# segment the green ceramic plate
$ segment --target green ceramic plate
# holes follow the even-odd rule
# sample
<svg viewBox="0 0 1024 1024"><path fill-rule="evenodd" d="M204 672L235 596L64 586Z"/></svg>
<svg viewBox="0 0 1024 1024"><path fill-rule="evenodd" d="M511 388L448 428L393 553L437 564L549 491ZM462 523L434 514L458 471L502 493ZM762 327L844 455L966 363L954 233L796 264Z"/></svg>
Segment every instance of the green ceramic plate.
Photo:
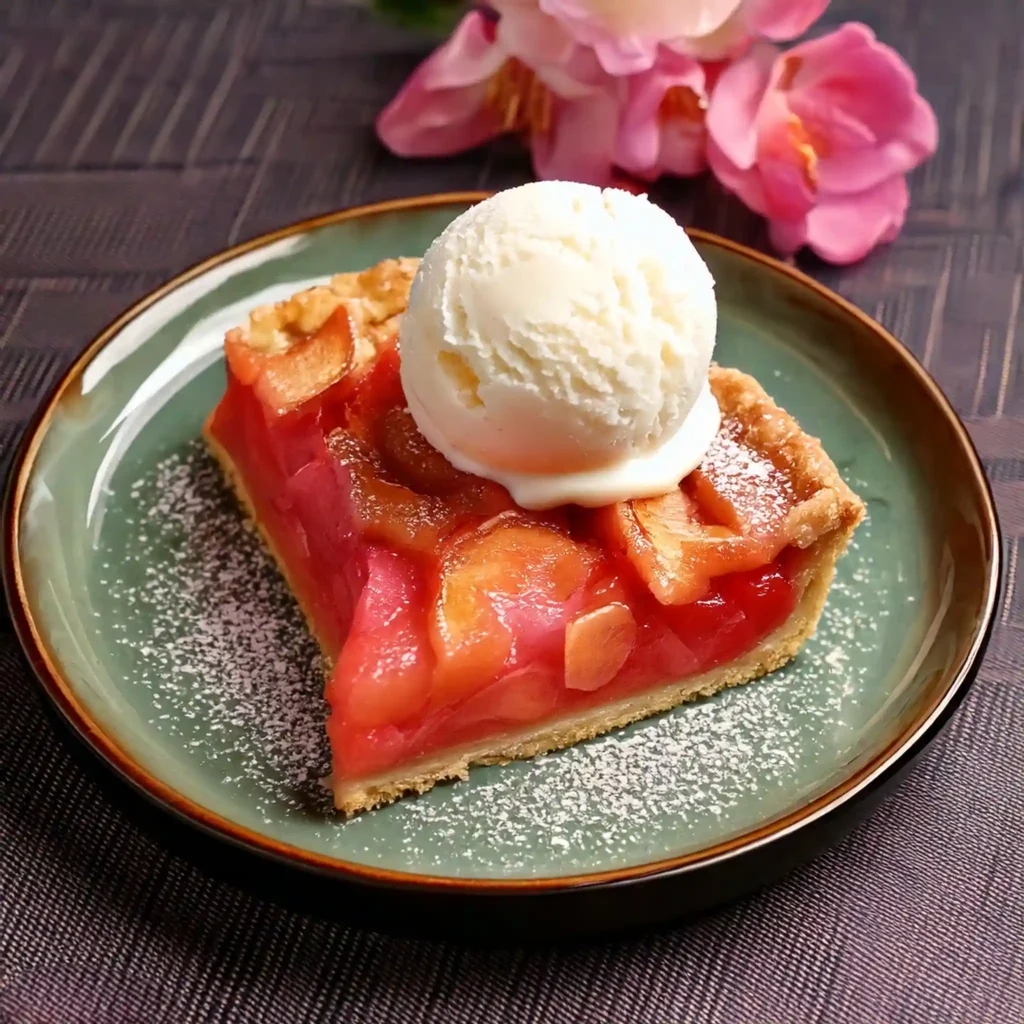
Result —
<svg viewBox="0 0 1024 1024"><path fill-rule="evenodd" d="M89 347L43 409L14 468L6 513L6 584L20 636L48 694L88 743L150 797L246 847L317 870L324 879L460 897L582 893L641 879L681 878L673 896L659 896L656 917L732 894L764 877L755 864L704 892L692 874L748 853L784 864L798 834L852 804L917 751L963 690L984 640L998 584L998 527L984 478L965 432L932 382L898 343L851 306L789 268L709 235L694 236L717 280L720 305L718 361L750 371L826 448L870 511L841 567L819 631L792 666L770 677L563 752L501 768L476 769L471 779L345 822L330 812L316 779L327 769L317 654L281 582L241 518L199 440L201 424L225 386L220 340L252 308L340 271L362 268L388 256L415 255L477 195L431 197L348 211L283 230L215 257L141 301Z"/></svg>

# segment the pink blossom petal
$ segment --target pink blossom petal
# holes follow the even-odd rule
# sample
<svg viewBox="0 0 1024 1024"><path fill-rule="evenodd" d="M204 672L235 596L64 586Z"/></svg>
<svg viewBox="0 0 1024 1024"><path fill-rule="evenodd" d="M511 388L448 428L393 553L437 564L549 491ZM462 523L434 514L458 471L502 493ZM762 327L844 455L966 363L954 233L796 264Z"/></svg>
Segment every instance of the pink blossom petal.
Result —
<svg viewBox="0 0 1024 1024"><path fill-rule="evenodd" d="M828 6L829 0L745 0L744 13L748 26L753 33L776 41L790 40L802 35L817 20Z"/></svg>
<svg viewBox="0 0 1024 1024"><path fill-rule="evenodd" d="M862 50L877 42L872 30L862 23L847 22L831 32L803 42L787 51L786 55L800 64L800 78L793 80L801 85L812 82L816 85L820 79L832 71L838 63L845 63L853 50Z"/></svg>
<svg viewBox="0 0 1024 1024"><path fill-rule="evenodd" d="M549 66L556 67L568 64L572 59L578 44L557 20L541 11L534 0L492 0L492 6L500 15L496 30L498 43L506 53L518 57L533 67Z"/></svg>
<svg viewBox="0 0 1024 1024"><path fill-rule="evenodd" d="M837 155L878 144L878 136L864 123L845 109L834 94L824 90L804 89L786 93L785 100L791 113L799 118L804 128L811 137L826 141L829 154Z"/></svg>
<svg viewBox="0 0 1024 1024"><path fill-rule="evenodd" d="M752 167L756 158L758 113L772 74L772 67L778 52L774 46L764 43L754 46L745 57L739 59L722 72L711 95L707 117L708 134L733 164L744 169Z"/></svg>
<svg viewBox="0 0 1024 1024"><path fill-rule="evenodd" d="M539 10L549 15L580 44L591 47L602 69L613 76L622 76L642 72L653 66L657 53L657 39L645 39L631 31L610 25L596 13L585 0L539 0Z"/></svg>
<svg viewBox="0 0 1024 1024"><path fill-rule="evenodd" d="M828 0L744 0L728 18L706 34L686 36L672 40L670 44L674 49L702 60L716 60L739 57L756 38L765 38L777 41L789 40L801 34L817 19L828 4Z"/></svg>
<svg viewBox="0 0 1024 1024"><path fill-rule="evenodd" d="M830 193L862 192L895 175L905 173L933 154L937 145L937 123L931 106L916 93L912 75L894 52L874 42L872 36L859 31L846 35L855 51L869 41L875 51L869 61L858 55L853 68L843 66L839 53L835 54L829 71L819 74L816 65L803 64L795 76L793 91L786 93L791 111L799 118L819 154L818 174L822 190ZM874 93L879 81L888 81L888 92Z"/></svg>
<svg viewBox="0 0 1024 1024"><path fill-rule="evenodd" d="M814 205L816 184L810 156L798 147L804 144L796 131L783 94L776 90L766 94L759 111L756 159L769 209L773 218L792 220L800 219Z"/></svg>
<svg viewBox="0 0 1024 1024"><path fill-rule="evenodd" d="M701 36L713 32L729 18L744 0L627 0L540 0L540 8L567 24L581 42L593 45L601 38L608 39L631 37L635 40L654 44L682 36Z"/></svg>
<svg viewBox="0 0 1024 1024"><path fill-rule="evenodd" d="M604 186L609 185L613 178L613 164L619 105L612 92L601 92L585 100L558 102L551 131L534 137L532 141L534 167L538 178L575 181Z"/></svg>
<svg viewBox="0 0 1024 1024"><path fill-rule="evenodd" d="M403 91L379 116L376 124L377 134L386 147L398 156L413 157L443 156L476 147L502 133L501 120L485 105L486 91L484 85L465 89L440 92L421 92Z"/></svg>
<svg viewBox="0 0 1024 1024"><path fill-rule="evenodd" d="M854 195L824 198L807 216L807 244L822 258L835 264L849 264L861 259L880 243L893 240L903 226L909 201L909 194L905 178L896 176L867 191Z"/></svg>
<svg viewBox="0 0 1024 1024"><path fill-rule="evenodd" d="M816 196L807 179L804 168L794 160L765 158L757 161L767 206L773 215L783 219L798 219L806 214L814 207Z"/></svg>
<svg viewBox="0 0 1024 1024"><path fill-rule="evenodd" d="M668 135L678 135L679 126L671 126L660 114L661 106L669 90L676 87L688 88L698 97L703 97L705 77L703 68L695 61L677 54L665 54L655 68L646 73L632 76L627 83L627 96L619 127L617 163L631 173L651 179L659 175L659 153ZM691 166L694 162L688 155L677 153L676 158L682 166ZM703 138L704 130L701 124L693 126L698 130L687 134Z"/></svg>
<svg viewBox="0 0 1024 1024"><path fill-rule="evenodd" d="M916 135L908 138L896 138L874 148L864 148L843 152L819 160L817 170L820 187L823 192L834 194L846 194L862 192L875 187L891 177L907 173L934 153L937 143L937 128L931 107L920 97L921 115L923 124Z"/></svg>
<svg viewBox="0 0 1024 1024"><path fill-rule="evenodd" d="M601 39L594 42L593 49L603 70L614 76L627 76L643 72L651 68L656 61L657 45L641 40L634 36Z"/></svg>
<svg viewBox="0 0 1024 1024"><path fill-rule="evenodd" d="M713 32L700 37L680 37L669 41L664 45L676 52L706 62L722 61L740 57L746 52L754 38L744 17L741 9Z"/></svg>
<svg viewBox="0 0 1024 1024"><path fill-rule="evenodd" d="M661 19L662 38L693 37L706 36L718 30L742 5L745 0L688 0L682 3L669 3L662 1L662 9L671 9L671 14Z"/></svg>
<svg viewBox="0 0 1024 1024"><path fill-rule="evenodd" d="M807 218L803 217L797 220L788 221L784 220L772 220L769 226L772 245L780 254L788 256L793 254L803 247L807 241Z"/></svg>
<svg viewBox="0 0 1024 1024"><path fill-rule="evenodd" d="M820 159L816 168L821 192L833 195L855 194L870 189L896 175L905 173L919 161L902 141L896 140L881 146L842 152L832 157Z"/></svg>
<svg viewBox="0 0 1024 1024"><path fill-rule="evenodd" d="M914 115L916 81L912 72L896 51L878 42L869 28L858 23L848 23L828 35L799 45L788 52L784 64L797 68L790 87L794 97L805 91L827 97L850 117L859 121L879 138L884 140L902 131L904 126Z"/></svg>
<svg viewBox="0 0 1024 1024"><path fill-rule="evenodd" d="M609 87L609 76L602 70L592 49L578 45L569 61L563 64L543 65L533 65L538 78L560 97L567 99L582 99Z"/></svg>
<svg viewBox="0 0 1024 1024"><path fill-rule="evenodd" d="M671 125L665 127L662 134L660 161L662 172L681 177L690 177L702 173L708 166L706 151L706 134L699 126Z"/></svg>
<svg viewBox="0 0 1024 1024"><path fill-rule="evenodd" d="M444 155L476 146L499 133L502 127L496 116L486 108L486 81L499 70L505 58L494 40L493 24L479 12L472 12L464 17L449 40L418 67L394 99L379 115L376 124L378 136L390 150L401 156L429 156Z"/></svg>
<svg viewBox="0 0 1024 1024"><path fill-rule="evenodd" d="M421 76L419 83L422 87L437 90L459 88L479 83L495 74L507 56L496 44L496 30L494 22L479 11L472 11L463 17L447 41L430 55L418 68L413 77Z"/></svg>
<svg viewBox="0 0 1024 1024"><path fill-rule="evenodd" d="M711 59L734 53L751 38L739 13L747 0L588 0L539 0L540 9L556 18L578 42L593 49L604 71L616 77L641 73L653 67L657 61L660 44L669 44L679 52L696 56L706 56L699 43L709 40L712 51L705 54ZM524 0L499 0L499 7L507 3L518 3Z"/></svg>
<svg viewBox="0 0 1024 1024"><path fill-rule="evenodd" d="M607 77L592 47L581 45L557 19L543 12L537 5L537 0L494 0L493 5L500 15L496 30L497 43L506 54L516 57L532 69L558 94L567 97L585 94L595 87L604 86Z"/></svg>
<svg viewBox="0 0 1024 1024"><path fill-rule="evenodd" d="M661 140L661 131L656 111L665 92L640 81L646 76L636 76L630 87L631 96L623 116L618 135L617 164L632 174L646 175L657 165Z"/></svg>
<svg viewBox="0 0 1024 1024"><path fill-rule="evenodd" d="M707 156L710 167L715 177L726 190L737 195L747 207L763 216L767 215L769 207L761 179L760 172L754 167L743 169L733 164L713 140L709 138Z"/></svg>

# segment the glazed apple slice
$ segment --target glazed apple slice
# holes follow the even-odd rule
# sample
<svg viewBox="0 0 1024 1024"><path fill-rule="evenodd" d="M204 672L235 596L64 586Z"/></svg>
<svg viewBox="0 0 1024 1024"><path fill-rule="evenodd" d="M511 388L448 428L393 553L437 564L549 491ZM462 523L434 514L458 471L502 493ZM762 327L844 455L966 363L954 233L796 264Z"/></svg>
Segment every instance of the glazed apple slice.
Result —
<svg viewBox="0 0 1024 1024"><path fill-rule="evenodd" d="M348 431L368 445L375 447L380 420L389 410L405 407L405 397L401 386L399 357L396 349L390 348L380 353L353 388L346 403L345 426Z"/></svg>
<svg viewBox="0 0 1024 1024"><path fill-rule="evenodd" d="M329 437L327 446L331 457L349 473L350 487L346 489L350 495L355 526L361 537L370 542L383 544L398 552L435 560L442 541L468 518L481 518L487 512L453 505L430 495L419 494L392 479L385 472L378 456L357 438L345 431L337 430Z"/></svg>
<svg viewBox="0 0 1024 1024"><path fill-rule="evenodd" d="M684 486L695 499L703 513L712 521L745 536L774 540L783 528L789 511L798 501L789 479L767 457L746 445L739 439L737 425L731 424L718 434L698 468L686 480Z"/></svg>
<svg viewBox="0 0 1024 1024"><path fill-rule="evenodd" d="M567 625L565 637L565 685L569 690L594 691L611 682L619 672L634 648L637 634L637 625L632 611L625 602L614 601L581 613Z"/></svg>
<svg viewBox="0 0 1024 1024"><path fill-rule="evenodd" d="M380 353L375 364L355 389L348 403L347 430L376 452L387 472L406 487L421 494L454 498L456 503L481 509L489 516L514 507L507 491L499 485L460 471L423 437L407 407L400 379L400 362L396 349Z"/></svg>
<svg viewBox="0 0 1024 1024"><path fill-rule="evenodd" d="M712 586L706 595L691 604L666 607L664 612L666 619L678 637L693 652L698 663L702 668L714 666L731 651L742 649L752 634L752 626L747 620L743 610L738 604L729 602L718 586Z"/></svg>
<svg viewBox="0 0 1024 1024"><path fill-rule="evenodd" d="M372 367L355 386L346 403L345 429L335 431L327 441L332 456L349 471L352 481L351 493L358 530L370 541L382 543L404 553L435 561L443 540L458 527L484 520L512 506L506 490L459 472L421 437L405 406L396 350L381 351ZM445 501L439 495L451 495Z"/></svg>
<svg viewBox="0 0 1024 1024"><path fill-rule="evenodd" d="M701 464L677 489L663 496L620 503L598 513L600 529L609 542L624 552L659 603L674 606L691 605L706 595L711 581L727 574L748 572L769 563L785 545L786 518L798 501L789 479L765 456L742 444L732 423L719 433Z"/></svg>
<svg viewBox="0 0 1024 1024"><path fill-rule="evenodd" d="M430 625L432 645L437 658L433 699L434 705L451 705L495 681L508 667L513 654L536 661L562 659L569 599L585 585L601 555L593 548L577 543L560 530L519 512L507 512L451 539L443 560Z"/></svg>
<svg viewBox="0 0 1024 1024"><path fill-rule="evenodd" d="M367 555L367 576L353 619L348 639L338 659L327 690L327 699L348 725L357 730L366 730L401 723L417 716L424 710L429 699L433 664L433 657L422 622L423 599L416 573L410 564L391 552L373 548Z"/></svg>
<svg viewBox="0 0 1024 1024"><path fill-rule="evenodd" d="M754 568L770 560L771 552L761 538L742 536L727 527L704 523L697 502L678 488L667 494L653 498L628 501L605 507L596 513L598 528L610 545L624 553L657 600L664 605L688 604L703 596L711 579L722 574Z"/></svg>
<svg viewBox="0 0 1024 1024"><path fill-rule="evenodd" d="M241 384L252 387L255 394L267 409L279 415L292 411L345 378L352 364L354 353L353 332L347 309L344 305L336 307L316 330L307 335L293 334L263 346L258 345L239 330L229 331L225 341L225 353L231 372Z"/></svg>
<svg viewBox="0 0 1024 1024"><path fill-rule="evenodd" d="M558 705L560 682L554 669L543 665L531 665L515 671L477 692L461 703L451 715L443 719L443 729L450 736L458 736L487 723L509 726L541 720L551 715Z"/></svg>

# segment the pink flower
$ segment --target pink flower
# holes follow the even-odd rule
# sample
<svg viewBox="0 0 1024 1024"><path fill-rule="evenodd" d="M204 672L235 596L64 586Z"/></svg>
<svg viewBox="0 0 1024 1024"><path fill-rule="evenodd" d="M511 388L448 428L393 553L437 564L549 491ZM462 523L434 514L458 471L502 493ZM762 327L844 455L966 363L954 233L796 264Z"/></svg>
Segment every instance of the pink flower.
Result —
<svg viewBox="0 0 1024 1024"><path fill-rule="evenodd" d="M703 60L719 60L740 55L759 37L778 42L791 40L805 33L827 8L829 0L743 0L731 15L713 31L700 36L684 37L670 42L671 47Z"/></svg>
<svg viewBox="0 0 1024 1024"><path fill-rule="evenodd" d="M698 174L707 167L706 152L707 136L705 122L707 71L695 60L669 50L663 50L654 68L627 78L627 98L620 122L617 164L625 170L643 180L653 181L664 173L685 177Z"/></svg>
<svg viewBox="0 0 1024 1024"><path fill-rule="evenodd" d="M826 36L799 45L782 55L770 44L759 44L723 72L711 95L707 119L710 165L719 182L768 219L774 246L788 254L807 244L828 262L851 263L863 257L878 243L892 240L903 225L908 201L905 174L935 152L938 130L932 108L917 92L915 76L894 50L877 42L867 26L851 23Z"/></svg>
<svg viewBox="0 0 1024 1024"><path fill-rule="evenodd" d="M830 0L627 0L539 0L540 9L555 18L576 41L593 49L602 67L614 76L631 75L648 70L655 65L661 43L687 55L715 60L741 52L755 37L762 36L775 40L788 40L802 34L821 14Z"/></svg>
<svg viewBox="0 0 1024 1024"><path fill-rule="evenodd" d="M400 156L440 156L470 148L509 131L521 135L529 142L537 175L606 185L611 182L619 109L620 86L600 69L592 53L575 43L558 25L527 0L503 0L495 5L503 14L497 23L478 10L470 12L461 21L450 38L418 67L377 121L377 133L387 147Z"/></svg>

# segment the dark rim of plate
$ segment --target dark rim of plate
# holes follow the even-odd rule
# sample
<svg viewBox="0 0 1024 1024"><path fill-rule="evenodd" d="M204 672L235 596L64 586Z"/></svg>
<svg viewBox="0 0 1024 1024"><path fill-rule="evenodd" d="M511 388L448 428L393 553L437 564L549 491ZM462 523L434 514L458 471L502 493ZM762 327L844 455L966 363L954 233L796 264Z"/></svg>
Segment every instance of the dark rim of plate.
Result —
<svg viewBox="0 0 1024 1024"><path fill-rule="evenodd" d="M933 737L970 686L994 616L1000 581L1000 534L993 498L979 458L968 433L936 383L898 340L854 305L791 266L742 245L701 230L688 230L693 239L735 253L795 282L828 301L838 316L866 328L898 358L952 427L971 472L975 498L981 510L989 555L984 592L970 647L958 665L949 665L908 726L885 748L843 782L789 814L743 834L689 854L613 870L567 876L505 880L445 877L380 869L319 854L271 838L213 812L180 793L136 762L90 715L52 657L35 622L23 582L19 556L19 530L22 505L35 460L55 407L106 343L147 308L192 279L229 260L282 239L350 219L428 207L472 204L488 197L489 192L460 192L420 196L353 207L298 222L224 250L189 268L127 309L93 340L69 368L39 408L24 435L9 474L3 514L2 574L10 611L22 648L51 701L88 746L147 798L198 826L258 853L356 883L483 895L522 894L631 882L657 875L693 871L760 847L807 826L884 782Z"/></svg>

